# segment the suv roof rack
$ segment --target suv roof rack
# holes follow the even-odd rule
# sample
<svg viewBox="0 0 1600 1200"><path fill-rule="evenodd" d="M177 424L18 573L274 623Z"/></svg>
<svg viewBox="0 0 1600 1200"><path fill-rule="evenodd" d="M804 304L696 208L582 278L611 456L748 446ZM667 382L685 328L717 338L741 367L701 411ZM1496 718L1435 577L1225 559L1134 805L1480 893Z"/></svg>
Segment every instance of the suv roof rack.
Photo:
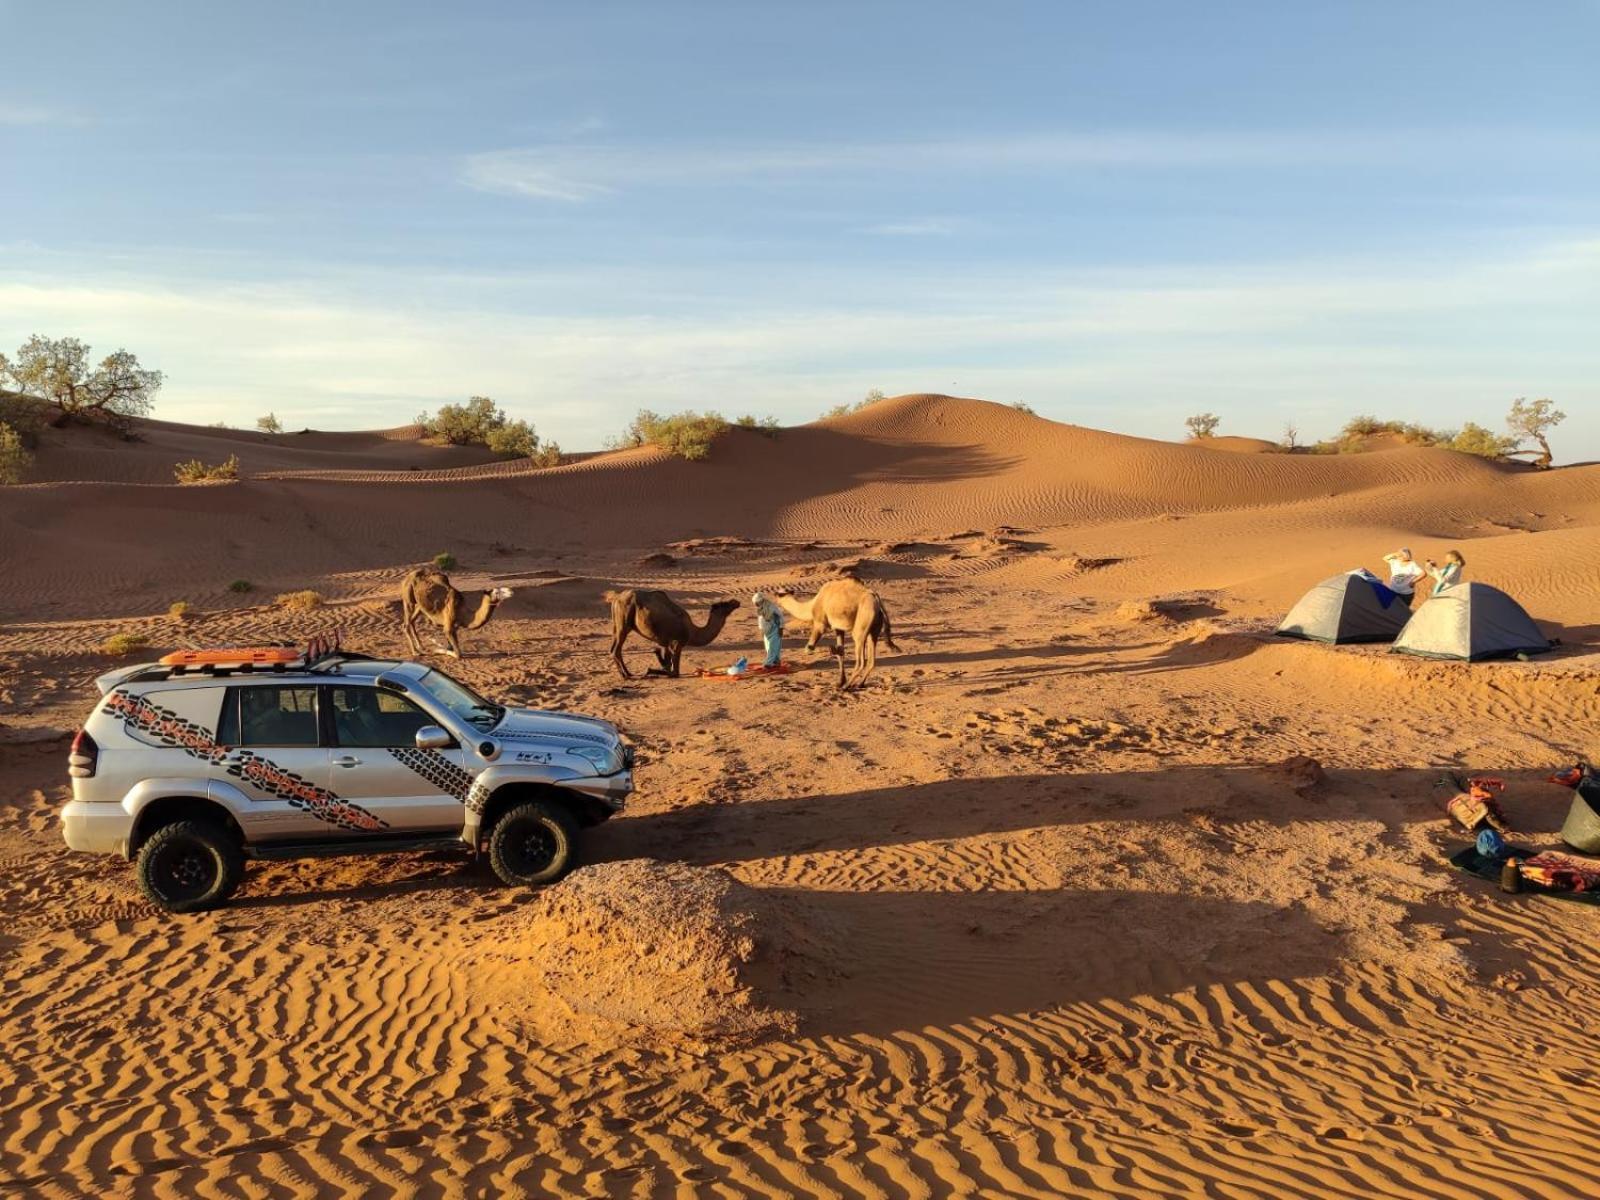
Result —
<svg viewBox="0 0 1600 1200"><path fill-rule="evenodd" d="M161 658L155 670L163 670L167 678L191 674L220 675L326 670L346 661L366 660L370 656L341 649L339 632L328 635L317 635L308 642L304 650L299 650L288 644L175 651Z"/></svg>

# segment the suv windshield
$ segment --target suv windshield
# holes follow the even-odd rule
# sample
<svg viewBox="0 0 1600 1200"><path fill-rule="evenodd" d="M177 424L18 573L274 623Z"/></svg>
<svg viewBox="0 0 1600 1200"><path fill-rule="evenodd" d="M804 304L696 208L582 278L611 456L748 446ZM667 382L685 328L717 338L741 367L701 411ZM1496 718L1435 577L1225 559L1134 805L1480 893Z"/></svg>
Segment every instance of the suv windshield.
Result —
<svg viewBox="0 0 1600 1200"><path fill-rule="evenodd" d="M493 729L504 718L505 708L488 702L469 687L437 669L431 669L419 680L420 684L430 695L461 719L486 732Z"/></svg>

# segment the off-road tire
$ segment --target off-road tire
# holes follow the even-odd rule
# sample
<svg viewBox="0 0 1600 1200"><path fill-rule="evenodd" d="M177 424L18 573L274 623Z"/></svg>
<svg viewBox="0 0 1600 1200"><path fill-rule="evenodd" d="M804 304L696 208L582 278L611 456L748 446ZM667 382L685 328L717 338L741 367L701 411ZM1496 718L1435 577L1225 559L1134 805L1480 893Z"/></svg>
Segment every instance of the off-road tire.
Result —
<svg viewBox="0 0 1600 1200"><path fill-rule="evenodd" d="M238 888L244 875L244 857L236 836L210 821L182 820L161 827L143 842L136 859L135 871L140 891L152 903L171 913L188 913L206 910L223 904Z"/></svg>
<svg viewBox="0 0 1600 1200"><path fill-rule="evenodd" d="M578 842L577 826L571 815L559 805L546 801L530 801L519 804L505 812L495 823L488 836L488 855L491 868L498 879L509 886L532 886L554 882L576 866Z"/></svg>

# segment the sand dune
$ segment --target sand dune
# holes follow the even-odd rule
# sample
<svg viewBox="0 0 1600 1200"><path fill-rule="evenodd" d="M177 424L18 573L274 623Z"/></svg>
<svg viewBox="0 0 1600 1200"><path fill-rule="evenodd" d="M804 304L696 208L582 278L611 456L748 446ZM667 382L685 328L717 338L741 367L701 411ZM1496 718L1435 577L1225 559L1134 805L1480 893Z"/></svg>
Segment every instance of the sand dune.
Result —
<svg viewBox="0 0 1600 1200"><path fill-rule="evenodd" d="M0 1191L43 1196L604 1195L1555 1197L1598 1192L1592 1016L1600 996L1593 907L1499 891L1446 865L1462 838L1441 816L1443 770L1502 774L1513 824L1550 846L1570 795L1539 780L1594 747L1600 580L1600 466L1539 473L1430 449L1333 456L1222 452L1065 426L984 401L909 395L769 438L735 429L702 464L637 449L540 471L416 445L403 432L282 437L151 425L142 444L102 445L80 431L52 432L39 460L50 481L0 493ZM109 632L141 632L151 648L304 638L333 626L372 651L401 651L393 594L405 567L447 549L464 586L506 581L518 590L492 623L466 636L465 678L516 703L580 708L619 721L640 747L640 794L589 848L605 872L570 892L506 893L455 861L422 857L255 865L231 908L177 921L143 905L124 865L66 853L56 828L67 731L84 712ZM616 679L600 592L622 584L667 587L693 607L781 582L811 589L845 563L883 592L901 645L860 695L837 696L830 662L744 683ZM1472 577L1506 586L1564 645L1541 660L1468 666L1272 639L1272 623L1306 585L1406 543L1423 556L1461 547ZM170 486L172 460L225 457L233 444L250 478L216 488ZM748 608L685 666L720 664L757 647ZM315 587L330 603L308 614L275 609L272 594ZM699 905L663 914L660 880L682 880ZM1322 783L1275 766L1293 754L1320 760ZM604 915L636 897L612 937Z"/></svg>

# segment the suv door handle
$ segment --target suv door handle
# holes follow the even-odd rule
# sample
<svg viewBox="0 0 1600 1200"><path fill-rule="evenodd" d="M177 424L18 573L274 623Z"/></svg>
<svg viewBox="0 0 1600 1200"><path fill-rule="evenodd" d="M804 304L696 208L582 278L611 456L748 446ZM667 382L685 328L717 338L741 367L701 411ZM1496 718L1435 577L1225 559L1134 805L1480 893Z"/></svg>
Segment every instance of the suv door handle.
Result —
<svg viewBox="0 0 1600 1200"><path fill-rule="evenodd" d="M334 758L334 765L347 768L355 767L360 765L361 760L353 756L346 755Z"/></svg>

